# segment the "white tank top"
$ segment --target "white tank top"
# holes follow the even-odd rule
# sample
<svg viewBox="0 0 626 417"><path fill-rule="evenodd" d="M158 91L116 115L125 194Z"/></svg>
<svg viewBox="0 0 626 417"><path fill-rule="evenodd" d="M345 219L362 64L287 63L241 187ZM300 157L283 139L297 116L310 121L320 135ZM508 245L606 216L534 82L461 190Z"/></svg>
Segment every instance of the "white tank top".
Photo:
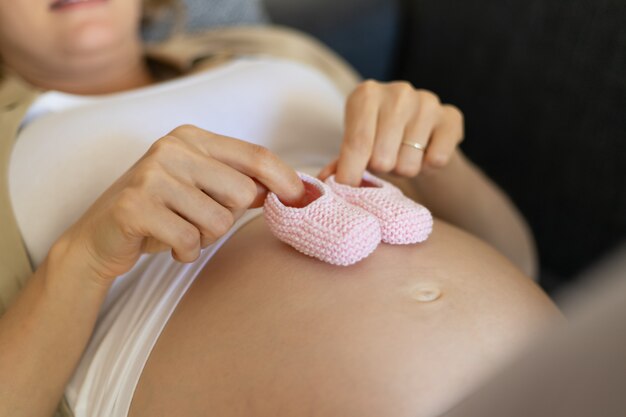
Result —
<svg viewBox="0 0 626 417"><path fill-rule="evenodd" d="M313 69L294 62L269 58L251 59L239 60L216 69L130 92L94 97L76 96L54 92L43 94L31 108L12 152L9 170L9 188L12 205L29 254L34 264L39 265L56 239L85 212L98 196L147 151L152 143L179 125L192 124L217 133L249 141L269 148L297 169L313 172L338 155L342 134L344 97L327 78ZM77 417L90 416L126 416L143 367L158 337L177 304L202 268L230 235L205 250L198 261L190 265L177 264L168 253L143 256L133 269L115 282L102 309L94 334L66 391L67 398ZM257 213L250 212L236 224L231 234Z"/></svg>

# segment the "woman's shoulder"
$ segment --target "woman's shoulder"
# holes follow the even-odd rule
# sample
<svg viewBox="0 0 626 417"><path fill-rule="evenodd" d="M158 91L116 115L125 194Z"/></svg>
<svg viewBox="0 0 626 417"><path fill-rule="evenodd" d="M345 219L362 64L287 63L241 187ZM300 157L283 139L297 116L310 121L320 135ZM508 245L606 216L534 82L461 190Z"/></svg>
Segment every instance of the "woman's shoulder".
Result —
<svg viewBox="0 0 626 417"><path fill-rule="evenodd" d="M0 283L0 317L16 295L21 287L32 273L31 267L17 227L15 222L11 204L8 197L7 176L7 166L15 138L23 117L30 105L38 95L40 91L30 85L20 78L9 73L4 73L0 81L0 219L2 219L2 233L0 233Z"/></svg>
<svg viewBox="0 0 626 417"><path fill-rule="evenodd" d="M0 114L6 117L8 113L17 113L20 107L26 106L34 100L41 92L39 89L33 86L15 74L4 69L0 74Z"/></svg>

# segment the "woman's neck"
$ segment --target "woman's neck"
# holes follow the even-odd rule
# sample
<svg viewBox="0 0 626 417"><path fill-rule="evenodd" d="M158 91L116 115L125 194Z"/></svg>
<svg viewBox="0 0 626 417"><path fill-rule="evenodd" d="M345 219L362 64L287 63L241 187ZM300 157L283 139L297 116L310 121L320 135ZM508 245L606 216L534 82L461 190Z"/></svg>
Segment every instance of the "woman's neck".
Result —
<svg viewBox="0 0 626 417"><path fill-rule="evenodd" d="M142 44L138 43L133 45L127 45L124 51L115 51L109 54L104 54L88 57L82 57L61 68L52 69L48 68L42 71L41 66L23 65L7 63L9 67L27 81L40 88L81 95L96 95L107 94L134 89L149 85L155 82L153 77L143 56Z"/></svg>

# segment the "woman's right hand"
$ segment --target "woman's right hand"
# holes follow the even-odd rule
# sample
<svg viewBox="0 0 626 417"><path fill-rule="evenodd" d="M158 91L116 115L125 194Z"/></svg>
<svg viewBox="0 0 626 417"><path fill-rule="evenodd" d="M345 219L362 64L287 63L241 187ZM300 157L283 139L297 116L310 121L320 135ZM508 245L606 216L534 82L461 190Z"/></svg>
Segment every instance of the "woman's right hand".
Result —
<svg viewBox="0 0 626 417"><path fill-rule="evenodd" d="M154 143L145 155L114 183L56 243L56 253L62 252L62 257L70 256L74 263L78 262L102 282L109 283L132 268L142 254L171 250L173 257L180 262L192 262L198 258L201 248L205 248L229 231L235 222L248 208L261 206L268 189L275 193L285 202L296 202L304 193L304 187L296 172L265 148L243 141L218 135L193 126L180 126Z"/></svg>

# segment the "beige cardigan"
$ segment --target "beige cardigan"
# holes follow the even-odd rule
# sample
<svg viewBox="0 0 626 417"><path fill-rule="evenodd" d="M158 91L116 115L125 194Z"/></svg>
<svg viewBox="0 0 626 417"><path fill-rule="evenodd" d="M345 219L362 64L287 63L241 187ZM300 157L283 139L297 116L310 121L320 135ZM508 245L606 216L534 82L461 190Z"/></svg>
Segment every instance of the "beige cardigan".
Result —
<svg viewBox="0 0 626 417"><path fill-rule="evenodd" d="M146 55L155 60L172 66L183 73L195 72L224 62L238 56L265 55L296 60L313 66L326 74L342 92L349 93L359 81L359 76L339 57L314 39L289 29L273 27L222 28L201 34L179 36L161 44L146 47ZM33 270L16 223L9 198L8 181L8 166L12 148L22 121L29 107L42 91L31 86L15 75L7 74L0 81L0 316L3 314L33 272ZM54 417L70 417L72 414L64 398Z"/></svg>

